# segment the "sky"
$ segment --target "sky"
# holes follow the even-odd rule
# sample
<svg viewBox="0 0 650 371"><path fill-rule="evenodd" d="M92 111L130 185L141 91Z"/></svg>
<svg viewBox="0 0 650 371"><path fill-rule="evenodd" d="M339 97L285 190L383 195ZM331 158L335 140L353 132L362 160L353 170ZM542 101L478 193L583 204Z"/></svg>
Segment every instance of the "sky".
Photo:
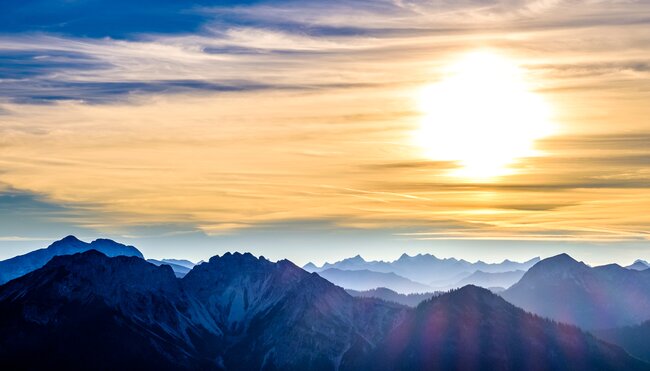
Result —
<svg viewBox="0 0 650 371"><path fill-rule="evenodd" d="M298 263L331 261L359 254L369 259L395 259L405 252L488 261L519 260L565 252L593 264L650 259L650 2L642 0L509 0L239 1L7 0L0 2L0 259L24 253L70 234L88 240L104 236L137 246L148 257L202 259L228 251L248 251L274 259L288 258Z"/></svg>

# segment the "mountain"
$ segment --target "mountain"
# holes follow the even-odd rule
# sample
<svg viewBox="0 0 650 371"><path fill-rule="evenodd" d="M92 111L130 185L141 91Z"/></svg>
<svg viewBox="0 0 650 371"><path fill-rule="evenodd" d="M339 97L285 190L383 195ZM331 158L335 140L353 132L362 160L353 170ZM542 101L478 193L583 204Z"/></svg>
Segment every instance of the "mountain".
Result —
<svg viewBox="0 0 650 371"><path fill-rule="evenodd" d="M311 263L307 264L304 268L311 272L318 272L333 268L344 270L367 270L384 273L393 273L416 282L424 282L436 287L446 287L468 276L478 270L490 273L503 272L519 270L526 270L538 262L538 257L522 263L505 260L500 263L487 263L480 261L474 263L453 258L441 259L429 254L420 254L413 256L403 254L400 258L392 262L376 261L366 261L360 255L333 263L326 263L320 268Z"/></svg>
<svg viewBox="0 0 650 371"><path fill-rule="evenodd" d="M162 259L161 262L172 264L174 264L185 267L189 269L192 269L196 264L188 260L182 259Z"/></svg>
<svg viewBox="0 0 650 371"><path fill-rule="evenodd" d="M454 285L458 288L468 285L480 286L484 288L499 287L508 288L520 280L526 272L521 270L502 272L486 272L478 270L469 276L461 280Z"/></svg>
<svg viewBox="0 0 650 371"><path fill-rule="evenodd" d="M647 362L650 362L650 342L647 341L650 337L650 321L646 321L638 325L612 329L596 331L593 332L596 336L610 343L620 346L630 354L638 358Z"/></svg>
<svg viewBox="0 0 650 371"><path fill-rule="evenodd" d="M635 370L650 366L632 358L619 348L598 341L573 327L556 324L525 313L485 290L471 286L427 300L415 309L370 298L356 298L316 274L306 272L285 259L276 263L247 254L231 253L214 257L193 269L182 279L177 278L169 265L156 266L136 257L108 257L96 251L54 257L43 267L0 286L0 369L67 369L246 370L313 370L436 369L448 365L463 369L607 369Z"/></svg>
<svg viewBox="0 0 650 371"><path fill-rule="evenodd" d="M435 297L422 303L399 325L394 328L368 359L370 361L362 368L377 370L599 370L647 370L649 365L631 357L619 348L600 341L575 327L555 323L530 314L510 304L487 290L473 286L467 286L447 294Z"/></svg>
<svg viewBox="0 0 650 371"><path fill-rule="evenodd" d="M650 270L642 271L631 270L612 264L592 268L581 262L578 262L566 254L562 254L541 261L526 272L520 281L501 294L506 300L531 312L556 320L577 325L586 329L604 329L638 324L650 318Z"/></svg>
<svg viewBox="0 0 650 371"><path fill-rule="evenodd" d="M633 263L634 264L624 267L628 269L639 270L644 270L649 268L650 266L650 264L647 262L643 260L637 260Z"/></svg>
<svg viewBox="0 0 650 371"><path fill-rule="evenodd" d="M136 257L109 258L95 250L79 254L56 257L43 267L0 287L0 369L117 369L211 369L246 370L250 369L315 370L351 369L347 364L364 357L374 345L375 339L381 339L406 314L407 307L374 299L354 298L341 289L317 275L306 272L287 261L273 263L263 258L258 259L249 254L225 254L200 265L179 280L168 265L156 266Z"/></svg>
<svg viewBox="0 0 650 371"><path fill-rule="evenodd" d="M323 271L318 272L318 275L337 285L347 289L357 290L360 291L374 289L380 287L385 287L400 293L420 293L432 291L431 287L408 279L400 276L394 273L384 273L367 270L346 270L330 268Z"/></svg>
<svg viewBox="0 0 650 371"><path fill-rule="evenodd" d="M231 342L224 355L224 363L227 369L262 369L294 370L311 369L315 370L348 369L353 361L364 356L373 347L375 340L383 337L403 316L407 309L402 306L387 303L374 299L353 298L343 290L317 275L306 272L287 260L272 263L262 257L258 259L248 254L226 254L221 257L213 257L209 261L194 268L182 281L187 291L201 303L205 303L225 330L227 337Z"/></svg>
<svg viewBox="0 0 650 371"><path fill-rule="evenodd" d="M137 257L109 257L94 250L82 253L55 257L43 267L0 286L0 368L5 369L141 369L186 370L212 366L212 362L203 356L202 348L207 344L218 343L220 329L203 306L185 295L179 281L168 266L157 267Z"/></svg>
<svg viewBox="0 0 650 371"><path fill-rule="evenodd" d="M89 243L83 242L73 236L68 236L53 243L46 248L33 251L29 253L9 259L0 262L0 284L21 276L45 265L51 259L56 256L64 255L68 255L91 250L96 250L101 252L108 256L135 256L143 259L141 252L134 247L121 244L108 239L98 239Z"/></svg>
<svg viewBox="0 0 650 371"><path fill-rule="evenodd" d="M185 276L192 268L187 266L189 264L181 264L174 262L177 260L169 259L158 260L152 259L147 259L147 263L148 262L158 266L163 265L167 265L171 267L177 277L181 278ZM187 262L191 264L191 262Z"/></svg>
<svg viewBox="0 0 650 371"><path fill-rule="evenodd" d="M361 291L346 289L346 292L355 297L360 297L377 298L389 302L397 303L411 307L415 307L423 301L437 295L439 295L443 293L436 292L401 294L384 287L380 287L378 288L369 290Z"/></svg>

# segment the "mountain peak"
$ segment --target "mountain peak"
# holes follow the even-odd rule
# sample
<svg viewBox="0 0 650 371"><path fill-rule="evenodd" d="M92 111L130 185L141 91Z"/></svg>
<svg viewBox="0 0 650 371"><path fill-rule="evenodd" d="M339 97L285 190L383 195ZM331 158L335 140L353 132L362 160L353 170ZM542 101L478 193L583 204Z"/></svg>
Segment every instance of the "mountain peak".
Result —
<svg viewBox="0 0 650 371"><path fill-rule="evenodd" d="M72 235L69 235L59 240L54 242L48 246L48 250L49 249L55 250L63 247L68 247L72 246L77 247L86 245L86 243L80 240L76 237Z"/></svg>
<svg viewBox="0 0 650 371"><path fill-rule="evenodd" d="M232 252L227 252L221 256L217 255L210 258L208 262L212 264L218 262L241 262L241 263L257 261L260 260L250 253L246 252L246 253L235 252L231 253Z"/></svg>
<svg viewBox="0 0 650 371"><path fill-rule="evenodd" d="M356 256L349 258L343 260L342 262L351 263L364 263L367 261L358 254Z"/></svg>
<svg viewBox="0 0 650 371"><path fill-rule="evenodd" d="M541 261L545 263L546 264L555 264L572 265L581 264L576 260L574 259L569 255L565 253L562 253L545 259Z"/></svg>
<svg viewBox="0 0 650 371"><path fill-rule="evenodd" d="M628 266L625 267L628 269L639 270L639 271L648 269L650 267L649 263L644 260L637 259L634 263Z"/></svg>
<svg viewBox="0 0 650 371"><path fill-rule="evenodd" d="M408 253L403 253L398 260L407 260L413 258L407 254Z"/></svg>
<svg viewBox="0 0 650 371"><path fill-rule="evenodd" d="M68 235L60 240L60 242L81 242L76 236L72 235Z"/></svg>
<svg viewBox="0 0 650 371"><path fill-rule="evenodd" d="M524 277L532 277L541 274L543 275L565 273L576 271L581 271L589 268L587 265L574 259L566 253L562 253L542 260L530 268Z"/></svg>

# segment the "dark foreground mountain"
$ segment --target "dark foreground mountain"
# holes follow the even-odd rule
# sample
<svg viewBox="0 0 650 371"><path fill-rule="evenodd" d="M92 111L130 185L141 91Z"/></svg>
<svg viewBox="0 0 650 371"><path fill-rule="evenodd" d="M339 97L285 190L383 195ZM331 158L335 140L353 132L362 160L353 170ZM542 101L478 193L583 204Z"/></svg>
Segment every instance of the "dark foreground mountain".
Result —
<svg viewBox="0 0 650 371"><path fill-rule="evenodd" d="M610 343L618 345L625 349L630 354L649 363L650 361L650 321L646 321L639 325L605 330L595 331L594 334L598 337Z"/></svg>
<svg viewBox="0 0 650 371"><path fill-rule="evenodd" d="M135 256L143 258L141 252L134 247L125 245L106 239L98 239L90 243L83 242L73 236L69 236L53 243L47 248L36 250L26 254L2 261L0 261L0 284L28 273L45 265L51 259L55 256L68 255L92 250L96 250L101 252L108 256Z"/></svg>
<svg viewBox="0 0 650 371"><path fill-rule="evenodd" d="M317 275L305 272L288 261L274 263L245 254L227 254L196 267L182 280L176 278L168 265L157 266L135 257L109 258L93 250L80 254L56 257L45 266L0 287L0 369L221 369L238 370L261 369L295 370L308 369L318 370L351 369L348 365L364 357L407 312L405 307L372 299L357 299Z"/></svg>
<svg viewBox="0 0 650 371"><path fill-rule="evenodd" d="M196 267L180 280L167 265L156 266L136 257L108 257L93 250L80 254L56 257L43 267L0 287L0 369L109 369L296 370L431 369L435 368L494 369L538 368L620 370L644 369L647 365L630 357L619 348L605 344L572 327L558 325L527 314L485 290L470 287L440 296L422 304L415 310L375 299L355 298L318 275L306 272L286 260L275 263L247 254L224 254Z"/></svg>
<svg viewBox="0 0 650 371"><path fill-rule="evenodd" d="M94 250L79 254L55 257L45 266L0 287L0 368L8 370L31 369L188 369L212 366L212 361L203 358L202 348L211 343L218 349L220 329L203 306L185 294L179 281L168 266L157 267L137 257L121 257L109 258Z"/></svg>
<svg viewBox="0 0 650 371"><path fill-rule="evenodd" d="M605 329L638 324L650 318L650 270L639 271L626 268L613 264L592 268L581 262L576 261L566 254L563 254L543 260L530 269L519 282L501 294L508 301L528 311L563 322L575 324L586 329Z"/></svg>
<svg viewBox="0 0 650 371"><path fill-rule="evenodd" d="M349 289L345 289L351 296L358 297L377 298L389 302L397 303L411 307L415 307L425 300L429 299L434 296L442 294L442 292L413 293L411 294L401 294L384 287L380 287L372 290L358 291Z"/></svg>
<svg viewBox="0 0 650 371"><path fill-rule="evenodd" d="M632 358L619 348L602 342L575 327L556 323L525 312L485 289L474 286L468 286L421 303L399 326L393 330L375 351L367 368L375 370L597 370L624 370L647 369L648 365Z"/></svg>

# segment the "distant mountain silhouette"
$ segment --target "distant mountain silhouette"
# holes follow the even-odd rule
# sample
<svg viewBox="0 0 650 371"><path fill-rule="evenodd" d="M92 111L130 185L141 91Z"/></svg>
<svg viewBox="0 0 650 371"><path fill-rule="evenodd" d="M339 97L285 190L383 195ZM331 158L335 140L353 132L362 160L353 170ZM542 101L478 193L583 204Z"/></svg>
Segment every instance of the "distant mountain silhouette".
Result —
<svg viewBox="0 0 650 371"><path fill-rule="evenodd" d="M650 264L647 262L643 260L637 260L633 263L634 264L624 267L628 269L639 270L645 270L649 268L650 268Z"/></svg>
<svg viewBox="0 0 650 371"><path fill-rule="evenodd" d="M422 293L434 290L427 285L409 280L394 273L384 273L367 270L346 270L330 268L317 273L322 277L335 284L344 288L361 291L374 289L380 287L385 287L397 292L404 294L415 293Z"/></svg>
<svg viewBox="0 0 650 371"><path fill-rule="evenodd" d="M197 266L181 279L176 278L170 266L156 266L136 257L108 257L94 250L72 255L55 257L43 267L0 287L0 369L145 369L168 370L198 369L205 370L304 370L437 369L447 366L465 369L541 369L606 370L610 369L633 370L650 366L630 357L619 348L600 342L572 327L560 326L525 313L482 288L468 287L426 301L415 309L377 299L355 298L318 275L309 273L284 260L276 263L247 254L229 253Z"/></svg>
<svg viewBox="0 0 650 371"><path fill-rule="evenodd" d="M389 302L397 303L411 307L415 307L425 300L429 299L433 296L443 294L442 292L413 293L411 294L401 294L384 287L380 287L378 288L369 290L361 291L346 289L349 294L356 297L362 297L377 298Z"/></svg>
<svg viewBox="0 0 650 371"><path fill-rule="evenodd" d="M535 258L523 263L513 262L507 259L500 263L487 263L480 261L474 263L453 258L445 259L440 259L430 254L420 254L413 256L403 254L399 259L392 262L376 261L366 261L359 255L332 264L328 263L319 268L312 263L305 265L303 269L313 272L317 272L332 268L347 270L368 270L386 273L393 273L416 282L424 283L434 287L448 287L453 284L479 270L489 273L513 271L518 270L526 270L538 262L540 258Z"/></svg>
<svg viewBox="0 0 650 371"><path fill-rule="evenodd" d="M191 269L196 265L196 264L188 260L182 259L161 259L160 261L165 263L174 264L185 267Z"/></svg>
<svg viewBox="0 0 650 371"><path fill-rule="evenodd" d="M169 259L158 260L152 259L147 259L147 262L151 263L158 266L162 265L166 265L170 266L173 270L175 275L180 278L184 277L193 267L193 264L188 261L182 261L179 264L177 260ZM192 265L188 267L189 264L192 264Z"/></svg>
<svg viewBox="0 0 650 371"><path fill-rule="evenodd" d="M620 346L630 354L638 358L647 362L650 362L650 333L650 321L647 321L635 326L630 326L612 329L596 331L593 332L596 336L610 343L615 344Z"/></svg>
<svg viewBox="0 0 650 371"><path fill-rule="evenodd" d="M593 370L635 370L648 369L648 365L632 358L619 348L602 342L575 327L552 322L527 313L485 289L474 286L468 286L426 301L419 305L400 325L393 329L369 359L371 365L363 367L375 370Z"/></svg>
<svg viewBox="0 0 650 371"><path fill-rule="evenodd" d="M457 288L469 285L473 285L485 288L500 287L506 289L520 280L526 272L521 270L502 272L486 272L478 270L469 276L461 280L454 285Z"/></svg>
<svg viewBox="0 0 650 371"><path fill-rule="evenodd" d="M134 247L121 244L111 240L105 239L98 239L90 243L83 242L73 236L68 236L53 243L46 248L37 250L9 259L0 262L0 284L28 273L45 265L51 259L55 256L68 255L91 250L96 250L101 252L108 256L135 256L143 259L141 252Z"/></svg>
<svg viewBox="0 0 650 371"><path fill-rule="evenodd" d="M582 262L578 262L566 254L561 254L541 261L526 272L520 281L501 294L506 300L531 312L563 322L575 324L586 329L603 329L638 324L650 318L650 270L642 271L632 270L613 264L591 268Z"/></svg>

